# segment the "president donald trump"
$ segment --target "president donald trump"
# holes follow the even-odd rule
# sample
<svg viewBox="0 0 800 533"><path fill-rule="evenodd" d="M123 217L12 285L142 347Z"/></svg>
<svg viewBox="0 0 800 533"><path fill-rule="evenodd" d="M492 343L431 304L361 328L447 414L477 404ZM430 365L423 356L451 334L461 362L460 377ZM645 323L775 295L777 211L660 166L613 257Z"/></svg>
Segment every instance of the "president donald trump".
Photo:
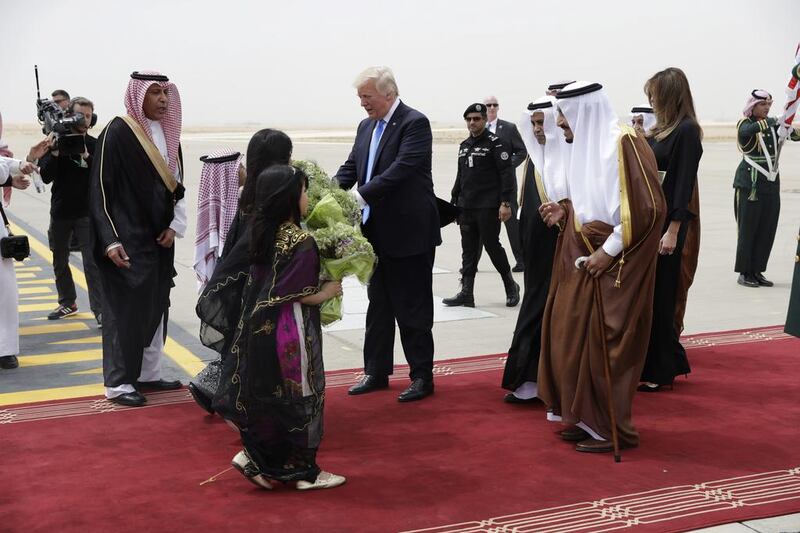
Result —
<svg viewBox="0 0 800 533"><path fill-rule="evenodd" d="M397 397L400 402L419 400L433 393L433 311L432 272L435 249L441 242L438 214L431 173L432 137L430 123L424 115L400 101L397 85L391 70L386 67L370 67L361 73L354 83L360 103L369 116L359 123L354 144L347 161L340 167L335 177L342 189L354 188L354 194L362 209L362 230L376 251L378 262L368 286L368 306L364 348L365 376L348 390L350 395L357 395L388 388L389 375L393 374L393 352L396 322L399 328L402 345L410 370L411 384Z"/></svg>

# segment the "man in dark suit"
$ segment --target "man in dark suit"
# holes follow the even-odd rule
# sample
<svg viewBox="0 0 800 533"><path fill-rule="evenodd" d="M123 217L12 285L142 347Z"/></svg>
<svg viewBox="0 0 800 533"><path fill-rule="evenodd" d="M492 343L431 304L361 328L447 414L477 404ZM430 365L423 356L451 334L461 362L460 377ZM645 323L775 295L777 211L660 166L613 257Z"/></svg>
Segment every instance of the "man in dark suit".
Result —
<svg viewBox="0 0 800 533"><path fill-rule="evenodd" d="M483 99L483 104L487 106L487 128L489 132L498 136L505 147L510 147L512 163L515 169L527 159L527 152L517 126L513 123L498 118L499 104L496 96L490 95ZM511 203L512 216L504 222L509 240L516 263L512 270L514 272L524 272L524 263L521 240L519 231L518 212L519 208L516 190Z"/></svg>
<svg viewBox="0 0 800 533"><path fill-rule="evenodd" d="M388 67L370 67L360 74L354 83L362 106L369 116L358 125L355 143L347 160L334 176L342 189L356 187L353 193L362 208L362 231L374 247L379 261L368 286L369 307L367 312L364 350L365 376L348 391L352 396L388 387L388 377L393 371L393 351L396 320L405 354L410 367L411 384L397 399L402 402L419 400L433 393L433 311L432 272L435 249L441 242L438 214L431 173L432 149L432 134L429 121L424 115L401 102L392 72Z"/></svg>

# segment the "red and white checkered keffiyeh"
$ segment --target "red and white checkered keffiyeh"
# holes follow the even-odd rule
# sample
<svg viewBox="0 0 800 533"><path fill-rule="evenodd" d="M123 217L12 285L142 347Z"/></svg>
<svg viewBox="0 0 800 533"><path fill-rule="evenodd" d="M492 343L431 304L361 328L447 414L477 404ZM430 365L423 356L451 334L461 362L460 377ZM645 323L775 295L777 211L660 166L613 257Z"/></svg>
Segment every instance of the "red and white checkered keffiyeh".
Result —
<svg viewBox="0 0 800 533"><path fill-rule="evenodd" d="M743 115L748 118L750 118L752 114L753 109L758 102L768 101L772 104L772 96L766 91L761 89L757 89L752 91L749 97L743 110Z"/></svg>
<svg viewBox="0 0 800 533"><path fill-rule="evenodd" d="M153 139L148 120L143 112L143 104L148 88L155 83L167 89L169 98L166 115L160 122L166 138L168 154L168 164L173 176L176 172L182 123L182 115L180 95L174 83L148 80L142 80L131 78L125 96L125 106L128 114L136 120L142 127L152 142ZM157 71L139 71L139 74L150 75L161 75Z"/></svg>
<svg viewBox="0 0 800 533"><path fill-rule="evenodd" d="M239 193L239 177L238 172L242 157L241 153L236 159L224 162L204 162L200 178L198 198L194 269L196 273L200 291L204 287L213 273L217 259L223 250L228 232L237 212ZM210 159L231 156L238 153L233 150L219 150L204 156Z"/></svg>
<svg viewBox="0 0 800 533"><path fill-rule="evenodd" d="M2 114L0 114L0 156L9 157L13 157L13 153L9 149L7 143L3 139L3 127ZM2 201L4 207L8 207L10 200L12 192L12 187L0 187L2 190L2 198L0 201Z"/></svg>

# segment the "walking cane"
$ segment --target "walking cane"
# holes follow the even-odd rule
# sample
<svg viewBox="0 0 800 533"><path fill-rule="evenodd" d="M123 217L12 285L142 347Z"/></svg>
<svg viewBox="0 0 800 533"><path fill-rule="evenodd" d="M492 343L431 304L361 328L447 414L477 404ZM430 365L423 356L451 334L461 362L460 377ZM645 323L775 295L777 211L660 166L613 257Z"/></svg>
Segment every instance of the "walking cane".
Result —
<svg viewBox="0 0 800 533"><path fill-rule="evenodd" d="M617 464L621 461L615 412L613 403L611 374L610 369L610 361L606 341L606 333L604 319L605 315L599 278L592 277L593 284L594 302L600 327L602 352L603 353L605 382L607 386L608 406L611 428L614 460ZM575 266L579 269L583 270L586 261L589 257L580 257L575 261Z"/></svg>

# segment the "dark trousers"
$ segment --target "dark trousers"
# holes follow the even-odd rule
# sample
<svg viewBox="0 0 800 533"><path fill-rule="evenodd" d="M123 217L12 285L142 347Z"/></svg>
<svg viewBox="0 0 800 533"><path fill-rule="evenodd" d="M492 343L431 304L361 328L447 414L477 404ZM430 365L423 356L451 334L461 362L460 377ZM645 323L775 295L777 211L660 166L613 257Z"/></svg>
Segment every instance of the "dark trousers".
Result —
<svg viewBox="0 0 800 533"><path fill-rule="evenodd" d="M658 255L653 300L653 315L648 350L640 380L663 385L670 385L676 376L690 373L690 367L685 349L680 342L674 319L681 268L682 252L689 223L685 222L680 226L675 251L670 255Z"/></svg>
<svg viewBox="0 0 800 533"><path fill-rule="evenodd" d="M91 311L96 315L102 312L102 288L96 263L92 251L92 243L90 221L88 217L69 219L56 219L51 216L50 225L48 232L49 242L53 255L53 266L57 291L60 305L70 306L76 303L76 291L69 263L71 237L76 236L80 247L84 271L87 282Z"/></svg>
<svg viewBox="0 0 800 533"><path fill-rule="evenodd" d="M525 264L519 221L517 215L519 208L518 202L515 197L510 203L512 214L511 218L504 222L504 223L509 240L513 255L517 264ZM479 246L476 263L479 262L481 255L481 249Z"/></svg>
<svg viewBox="0 0 800 533"><path fill-rule="evenodd" d="M777 230L780 208L780 194L758 194L758 200L754 201L747 200L751 190L743 188L736 188L734 199L734 213L737 221L738 233L735 272L742 273L764 273L767 269L767 265Z"/></svg>
<svg viewBox="0 0 800 533"><path fill-rule="evenodd" d="M393 373L393 354L396 322L400 331L401 340L406 359L410 367L410 378L432 379L433 357L434 346L432 333L433 317L432 271L435 253L435 247L426 253L402 258L387 257L379 253L377 265L368 285L368 304L364 349L365 374L380 376L387 376Z"/></svg>
<svg viewBox="0 0 800 533"><path fill-rule="evenodd" d="M480 208L476 209L464 208L459 220L462 246L462 275L467 278L474 278L477 270L481 247L485 248L496 270L502 275L510 273L510 267L506 253L499 241L500 223L498 216L498 209L492 208Z"/></svg>

